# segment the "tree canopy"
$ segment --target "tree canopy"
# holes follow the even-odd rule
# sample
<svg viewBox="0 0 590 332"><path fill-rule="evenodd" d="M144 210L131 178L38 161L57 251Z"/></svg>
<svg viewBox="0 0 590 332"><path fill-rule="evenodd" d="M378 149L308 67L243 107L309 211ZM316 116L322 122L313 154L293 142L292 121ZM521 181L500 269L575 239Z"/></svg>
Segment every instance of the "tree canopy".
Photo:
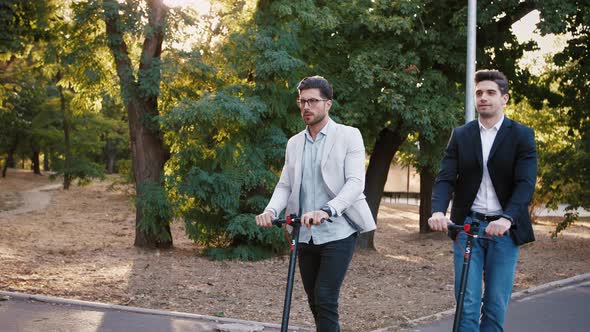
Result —
<svg viewBox="0 0 590 332"><path fill-rule="evenodd" d="M412 0L399 1L367 0L343 1L215 0L206 14L187 8L169 7L161 0L132 1L100 0L85 1L32 1L7 1L0 8L0 20L5 28L0 34L0 156L5 159L4 166L13 166L15 158L28 158L38 169L40 156L64 177L64 186L77 177L83 181L116 170L116 164L130 165L136 192L136 245L144 247L172 247L170 223L175 218L183 219L188 237L210 249L206 252L216 258L259 259L285 250L280 230L258 230L252 219L261 212L272 192L282 166L286 140L304 128L295 102L297 82L307 75L323 75L333 83L335 92L333 119L360 128L369 154L365 193L376 218L390 165L401 148L406 161L415 165L421 175L421 231L428 231L425 222L430 213L430 192L450 131L464 120L467 3L452 1ZM567 202L571 211L558 230L576 220L576 208L590 208L588 88L589 84L588 47L589 5L583 1L560 1L508 0L477 4L477 68L496 68L506 73L511 82L511 116L535 128L540 152L540 177L536 200L551 207ZM535 9L542 20L536 25L540 34L556 34L567 38L567 46L548 61L540 76L519 63L521 59L538 45L531 41L519 42L512 25ZM371 234L358 241L363 248L374 246Z"/></svg>

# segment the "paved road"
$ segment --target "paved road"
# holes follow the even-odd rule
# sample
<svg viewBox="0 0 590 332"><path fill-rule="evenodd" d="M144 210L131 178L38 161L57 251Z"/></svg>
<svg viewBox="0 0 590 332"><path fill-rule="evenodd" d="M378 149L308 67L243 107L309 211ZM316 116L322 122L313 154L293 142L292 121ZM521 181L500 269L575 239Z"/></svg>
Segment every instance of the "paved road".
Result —
<svg viewBox="0 0 590 332"><path fill-rule="evenodd" d="M125 307L88 302L27 295L12 293L0 292L0 296L6 301L0 301L0 332L168 332L253 332L257 331L268 332L280 332L280 325L268 323L264 323L183 313L160 311L129 307ZM294 328L289 331L312 331L299 328Z"/></svg>
<svg viewBox="0 0 590 332"><path fill-rule="evenodd" d="M514 298L509 305L505 327L505 331L532 332L585 332L590 331L590 273L586 277L548 287L529 293L525 293ZM453 315L447 315L444 319L429 323L424 323L405 331L412 332L426 332L451 331L453 324Z"/></svg>
<svg viewBox="0 0 590 332"><path fill-rule="evenodd" d="M153 310L47 297L5 292L0 292L0 297L6 301L0 301L0 332L120 332L217 332L221 331L234 332L278 332L280 328L279 324L264 323L183 313ZM505 329L508 332L582 332L590 331L590 273L583 275L544 285L514 294L508 311ZM404 332L429 332L452 331L454 309L434 316L444 318L432 321L433 317L426 317L410 322L411 327ZM403 330L399 327L387 327L372 332L390 332ZM291 331L311 332L313 330L294 327Z"/></svg>

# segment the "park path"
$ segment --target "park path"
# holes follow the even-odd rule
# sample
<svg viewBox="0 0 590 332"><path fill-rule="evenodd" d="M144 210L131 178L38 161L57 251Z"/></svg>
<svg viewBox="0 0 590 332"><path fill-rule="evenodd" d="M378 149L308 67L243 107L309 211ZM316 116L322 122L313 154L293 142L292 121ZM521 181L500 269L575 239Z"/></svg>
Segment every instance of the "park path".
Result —
<svg viewBox="0 0 590 332"><path fill-rule="evenodd" d="M17 194L20 203L16 205L16 208L3 211L0 211L0 217L12 216L31 212L44 209L48 206L51 200L52 192L60 188L63 185L60 183L53 184L50 184L28 190L16 192L17 193L9 192L3 193L3 195L12 195Z"/></svg>

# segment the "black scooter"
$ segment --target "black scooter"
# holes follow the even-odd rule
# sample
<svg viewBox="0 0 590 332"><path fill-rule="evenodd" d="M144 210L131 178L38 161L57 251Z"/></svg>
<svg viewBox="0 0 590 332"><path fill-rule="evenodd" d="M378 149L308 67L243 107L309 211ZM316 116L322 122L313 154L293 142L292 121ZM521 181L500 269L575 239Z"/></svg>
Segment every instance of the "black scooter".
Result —
<svg viewBox="0 0 590 332"><path fill-rule="evenodd" d="M293 227L291 234L290 254L288 274L284 303L282 320L281 325L281 332L288 332L288 325L291 302L296 262L297 256L298 242L301 224L301 219L293 214L283 219L273 219L272 223L278 227L281 227L285 224Z"/></svg>
<svg viewBox="0 0 590 332"><path fill-rule="evenodd" d="M292 226L290 250L290 256L289 263L287 284L286 288L281 326L281 332L288 332L288 325L290 310L294 278L297 255L297 251L299 246L299 236L301 225L301 218L294 214L292 214L283 219L273 219L272 224L278 227L281 227L286 224ZM332 222L329 218L325 220Z"/></svg>
<svg viewBox="0 0 590 332"><path fill-rule="evenodd" d="M477 220L473 220L471 224L458 225L454 224L450 224L447 226L450 232L455 233L457 237L459 233L463 233L467 234L467 240L464 252L464 258L460 280L459 291L455 313L453 327L453 332L458 332L461 319L464 302L466 288L469 268L470 266L471 256L474 240L479 238L485 240L494 241L493 239L478 235L480 229L484 231L486 227L480 228Z"/></svg>

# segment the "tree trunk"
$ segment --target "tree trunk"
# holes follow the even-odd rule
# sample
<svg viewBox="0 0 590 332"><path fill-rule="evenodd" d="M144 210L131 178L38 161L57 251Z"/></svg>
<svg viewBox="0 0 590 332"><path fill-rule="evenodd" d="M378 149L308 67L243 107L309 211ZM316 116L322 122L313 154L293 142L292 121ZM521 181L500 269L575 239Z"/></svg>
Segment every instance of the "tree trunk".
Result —
<svg viewBox="0 0 590 332"><path fill-rule="evenodd" d="M46 172L50 171L50 164L49 160L50 156L50 151L46 149L43 155L43 170Z"/></svg>
<svg viewBox="0 0 590 332"><path fill-rule="evenodd" d="M143 125L141 118L147 116L147 114L140 115L142 110L149 110L150 104L145 104L141 107L134 103L127 105L129 112L130 142L131 144L132 164L136 183L136 193L139 198L142 194L140 191L143 183L152 182L162 184L162 177L164 164L168 159L168 151L166 150L158 132L154 132ZM136 229L135 246L153 248L168 248L173 246L172 240L168 241L163 241L155 234L142 232L138 226ZM165 231L171 236L169 221L160 218L156 222L164 226ZM136 227L140 223L143 217L140 209L136 209Z"/></svg>
<svg viewBox="0 0 590 332"><path fill-rule="evenodd" d="M366 199L376 222L377 222L378 212L389 170L393 158L401 145L407 137L400 128L391 128L387 127L380 132L375 144L373 153L371 154L365 180L365 191ZM364 249L375 249L374 242L374 230L360 235L357 240L357 247Z"/></svg>
<svg viewBox="0 0 590 332"><path fill-rule="evenodd" d="M14 144L9 151L6 158L6 167L12 168L16 168L16 161L14 157L15 151L16 153L17 144Z"/></svg>
<svg viewBox="0 0 590 332"><path fill-rule="evenodd" d="M116 143L114 140L106 138L105 143L105 150L104 148L105 154L106 163L105 167L108 174L113 174L115 169L115 163L117 154Z"/></svg>
<svg viewBox="0 0 590 332"><path fill-rule="evenodd" d="M7 153L7 154L2 172L2 177L5 178L7 172L7 168L14 168L16 163L15 164L14 154L16 150L18 144L18 140L15 140L15 142L10 148Z"/></svg>
<svg viewBox="0 0 590 332"><path fill-rule="evenodd" d="M72 177L71 176L71 153L70 130L70 126L65 99L62 86L58 86L58 90L60 98L60 106L63 118L64 146L64 154L63 177L63 189L68 190L71 184ZM58 82L61 78L61 73L58 72L57 77Z"/></svg>
<svg viewBox="0 0 590 332"><path fill-rule="evenodd" d="M431 231L428 225L428 220L432 213L432 195L433 187L435 179L435 173L429 168L424 168L420 173L420 207L419 212L420 216L419 219L420 233L428 233Z"/></svg>
<svg viewBox="0 0 590 332"><path fill-rule="evenodd" d="M106 168L107 174L112 174L114 173L115 165L116 155L111 153L107 155L107 159Z"/></svg>
<svg viewBox="0 0 590 332"><path fill-rule="evenodd" d="M40 164L40 147L39 145L36 141L32 141L31 144L32 155L31 153L32 169L35 175L41 175Z"/></svg>
<svg viewBox="0 0 590 332"><path fill-rule="evenodd" d="M132 163L136 186L137 197L141 197L143 184L150 182L162 184L163 166L169 158L169 152L164 144L159 126L155 118L158 114L157 99L159 94L160 72L159 65L164 33L165 19L167 11L161 0L148 0L149 15L147 32L143 45L139 68L138 81L136 81L127 46L120 30L119 3L115 0L104 0L103 5L108 41L108 45L114 57L122 95L128 114ZM167 248L172 247L172 238L170 230L170 221L159 217L155 221L169 235L170 241L161 240L160 235L141 231L139 226L142 222L142 213L139 207L136 211L136 229L135 246L151 248ZM143 86L150 86L150 90L142 89Z"/></svg>
<svg viewBox="0 0 590 332"><path fill-rule="evenodd" d="M41 175L40 166L40 158L39 160L40 151L36 150L34 150L32 154L31 161L32 159L32 166L34 174L39 175Z"/></svg>

